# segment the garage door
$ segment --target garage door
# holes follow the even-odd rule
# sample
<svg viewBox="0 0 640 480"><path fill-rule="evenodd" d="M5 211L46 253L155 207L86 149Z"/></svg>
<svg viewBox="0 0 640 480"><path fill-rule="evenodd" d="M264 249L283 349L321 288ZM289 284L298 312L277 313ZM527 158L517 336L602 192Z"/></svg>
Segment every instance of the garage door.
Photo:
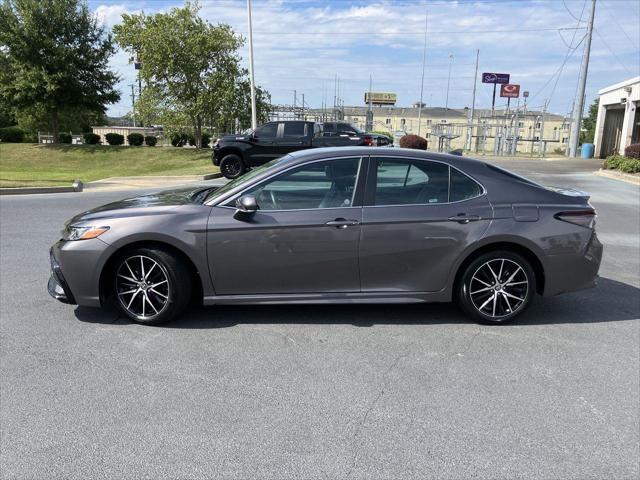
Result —
<svg viewBox="0 0 640 480"><path fill-rule="evenodd" d="M600 152L600 157L604 158L618 153L620 143L625 110L623 109L607 109L605 118L604 129L602 139L602 146Z"/></svg>

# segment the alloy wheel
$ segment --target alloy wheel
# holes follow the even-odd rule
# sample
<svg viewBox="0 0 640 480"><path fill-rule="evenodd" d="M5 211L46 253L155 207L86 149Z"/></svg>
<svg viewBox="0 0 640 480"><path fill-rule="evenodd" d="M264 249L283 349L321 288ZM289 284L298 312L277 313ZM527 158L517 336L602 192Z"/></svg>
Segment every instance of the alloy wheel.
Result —
<svg viewBox="0 0 640 480"><path fill-rule="evenodd" d="M469 283L469 296L474 307L483 315L498 321L502 318L509 316L516 312L525 304L529 289L529 280L523 267L514 261L506 258L496 258L483 263L474 273Z"/></svg>
<svg viewBox="0 0 640 480"><path fill-rule="evenodd" d="M148 256L136 255L124 259L118 268L116 274L116 293L121 306L129 313L141 320L148 320L158 316L165 310L169 303L170 293L170 287L168 274L164 266Z"/></svg>
<svg viewBox="0 0 640 480"><path fill-rule="evenodd" d="M241 172L241 165L239 160L235 160L231 161L225 161L222 167L224 171L224 175L232 178L238 176Z"/></svg>

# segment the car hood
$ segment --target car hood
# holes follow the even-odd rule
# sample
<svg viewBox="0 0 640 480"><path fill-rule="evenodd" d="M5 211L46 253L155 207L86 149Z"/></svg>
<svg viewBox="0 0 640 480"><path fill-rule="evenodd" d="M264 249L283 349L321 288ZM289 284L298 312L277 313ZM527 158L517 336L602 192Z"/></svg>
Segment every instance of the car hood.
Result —
<svg viewBox="0 0 640 480"><path fill-rule="evenodd" d="M88 210L77 215L65 223L70 224L82 223L99 219L165 214L170 212L182 205L199 203L208 193L220 187L206 187L201 186L157 192L125 199L110 203Z"/></svg>

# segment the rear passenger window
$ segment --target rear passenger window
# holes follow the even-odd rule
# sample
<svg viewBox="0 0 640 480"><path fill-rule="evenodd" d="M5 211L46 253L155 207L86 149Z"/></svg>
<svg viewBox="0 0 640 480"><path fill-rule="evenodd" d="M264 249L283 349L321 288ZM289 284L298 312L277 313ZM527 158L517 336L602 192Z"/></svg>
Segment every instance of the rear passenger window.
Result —
<svg viewBox="0 0 640 480"><path fill-rule="evenodd" d="M454 168L451 168L450 198L450 202L455 202L477 197L482 194L482 189L479 184Z"/></svg>
<svg viewBox="0 0 640 480"><path fill-rule="evenodd" d="M377 159L377 178L375 196L375 205L399 205L448 203L449 177L449 167L444 164L434 162L414 160Z"/></svg>
<svg viewBox="0 0 640 480"><path fill-rule="evenodd" d="M300 122L284 122L284 130L283 137L302 137L306 136L306 123Z"/></svg>

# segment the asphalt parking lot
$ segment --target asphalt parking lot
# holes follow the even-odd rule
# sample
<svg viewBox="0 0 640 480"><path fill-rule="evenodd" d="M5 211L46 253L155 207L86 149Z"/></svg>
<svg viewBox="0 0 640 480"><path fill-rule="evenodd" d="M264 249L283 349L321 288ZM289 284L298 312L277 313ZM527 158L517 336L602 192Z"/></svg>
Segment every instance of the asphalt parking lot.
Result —
<svg viewBox="0 0 640 480"><path fill-rule="evenodd" d="M605 249L598 288L537 301L515 324L495 327L470 324L453 305L209 307L190 310L183 319L157 328L128 323L113 312L61 305L45 293L49 270L48 250L65 220L76 212L136 193L132 191L87 192L75 194L13 196L0 198L0 376L1 478L349 478L637 478L640 474L640 187L594 175L595 161L506 161L505 166L551 185L574 187L589 192L599 215L597 228Z"/></svg>

